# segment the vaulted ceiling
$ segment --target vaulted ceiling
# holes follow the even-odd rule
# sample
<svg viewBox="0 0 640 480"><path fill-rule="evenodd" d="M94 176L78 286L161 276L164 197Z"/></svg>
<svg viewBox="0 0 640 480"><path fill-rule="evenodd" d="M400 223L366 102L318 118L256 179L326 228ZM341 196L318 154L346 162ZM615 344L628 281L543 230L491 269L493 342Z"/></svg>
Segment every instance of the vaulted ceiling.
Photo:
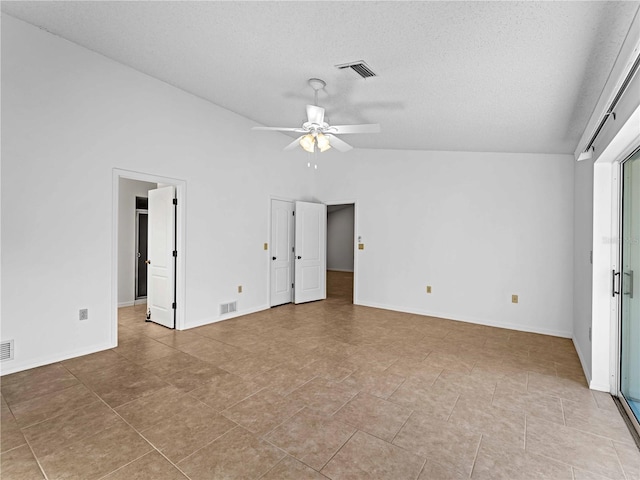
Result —
<svg viewBox="0 0 640 480"><path fill-rule="evenodd" d="M356 147L402 149L558 153L573 153L601 92L640 2L555 1L495 2L372 2L366 1L344 2L226 2L83 1L22 2L2 1L2 12L23 20L267 126L298 126L305 120L305 104L313 102L313 92L306 80L315 76L328 82L318 97L332 124L381 123L382 133L349 136L348 141ZM350 69L340 70L336 65L363 59L378 76L364 80ZM254 135L278 135L268 131ZM283 136L283 148L289 140Z"/></svg>

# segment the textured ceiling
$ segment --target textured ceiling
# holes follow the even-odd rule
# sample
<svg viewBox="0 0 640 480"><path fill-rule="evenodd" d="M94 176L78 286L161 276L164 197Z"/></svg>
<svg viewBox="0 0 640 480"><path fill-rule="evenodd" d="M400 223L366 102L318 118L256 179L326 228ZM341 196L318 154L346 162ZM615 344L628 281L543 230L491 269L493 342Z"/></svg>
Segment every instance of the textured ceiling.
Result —
<svg viewBox="0 0 640 480"><path fill-rule="evenodd" d="M639 2L289 2L2 2L2 12L33 24L260 123L272 126L299 126L305 118L305 104L312 103L313 93L306 79L317 76L328 82L319 99L332 124L359 123L381 123L382 133L344 137L356 147L402 149L562 153L573 153L639 6ZM365 80L349 70L337 70L334 65L364 59L379 76ZM255 135L278 135L258 131Z"/></svg>

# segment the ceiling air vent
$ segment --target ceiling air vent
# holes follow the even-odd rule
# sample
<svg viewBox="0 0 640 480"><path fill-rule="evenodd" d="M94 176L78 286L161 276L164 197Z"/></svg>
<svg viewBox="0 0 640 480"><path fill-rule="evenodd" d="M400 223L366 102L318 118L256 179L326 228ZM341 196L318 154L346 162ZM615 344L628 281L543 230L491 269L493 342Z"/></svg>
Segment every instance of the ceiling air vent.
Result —
<svg viewBox="0 0 640 480"><path fill-rule="evenodd" d="M359 61L351 62L345 64L337 65L335 66L339 69L345 69L349 68L355 72L363 78L375 77L376 75L364 61L360 60Z"/></svg>
<svg viewBox="0 0 640 480"><path fill-rule="evenodd" d="M14 340L4 341L0 343L0 361L13 360L14 356Z"/></svg>

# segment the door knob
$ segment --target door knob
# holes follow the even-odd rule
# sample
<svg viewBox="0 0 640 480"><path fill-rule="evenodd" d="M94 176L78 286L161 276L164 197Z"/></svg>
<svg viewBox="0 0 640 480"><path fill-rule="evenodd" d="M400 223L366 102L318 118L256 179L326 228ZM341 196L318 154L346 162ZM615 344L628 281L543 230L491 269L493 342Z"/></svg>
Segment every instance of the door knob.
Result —
<svg viewBox="0 0 640 480"><path fill-rule="evenodd" d="M145 262L148 266L149 264L150 266L151 262L150 260L146 260Z"/></svg>
<svg viewBox="0 0 640 480"><path fill-rule="evenodd" d="M274 256L273 255L272 260L276 260L276 257Z"/></svg>
<svg viewBox="0 0 640 480"><path fill-rule="evenodd" d="M140 258L141 257L141 253L139 251L137 254L137 258Z"/></svg>
<svg viewBox="0 0 640 480"><path fill-rule="evenodd" d="M302 259L302 257L301 256L297 256L297 259Z"/></svg>

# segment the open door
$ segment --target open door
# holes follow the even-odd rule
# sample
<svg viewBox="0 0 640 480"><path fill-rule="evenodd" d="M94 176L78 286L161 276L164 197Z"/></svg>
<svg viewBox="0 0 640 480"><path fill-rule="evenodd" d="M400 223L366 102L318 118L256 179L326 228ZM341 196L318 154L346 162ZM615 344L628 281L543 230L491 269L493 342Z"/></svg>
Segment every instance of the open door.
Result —
<svg viewBox="0 0 640 480"><path fill-rule="evenodd" d="M169 328L175 328L175 256L178 252L175 252L175 186L168 186L149 191L148 204L148 247L147 270L147 315L149 320Z"/></svg>
<svg viewBox="0 0 640 480"><path fill-rule="evenodd" d="M294 227L294 206L293 202L272 199L271 204L271 267L270 271L271 279L270 306L276 306L293 302L293 271Z"/></svg>
<svg viewBox="0 0 640 480"><path fill-rule="evenodd" d="M317 300L326 299L326 226L327 218L326 205L306 202L295 202L295 274L294 303L298 304Z"/></svg>

